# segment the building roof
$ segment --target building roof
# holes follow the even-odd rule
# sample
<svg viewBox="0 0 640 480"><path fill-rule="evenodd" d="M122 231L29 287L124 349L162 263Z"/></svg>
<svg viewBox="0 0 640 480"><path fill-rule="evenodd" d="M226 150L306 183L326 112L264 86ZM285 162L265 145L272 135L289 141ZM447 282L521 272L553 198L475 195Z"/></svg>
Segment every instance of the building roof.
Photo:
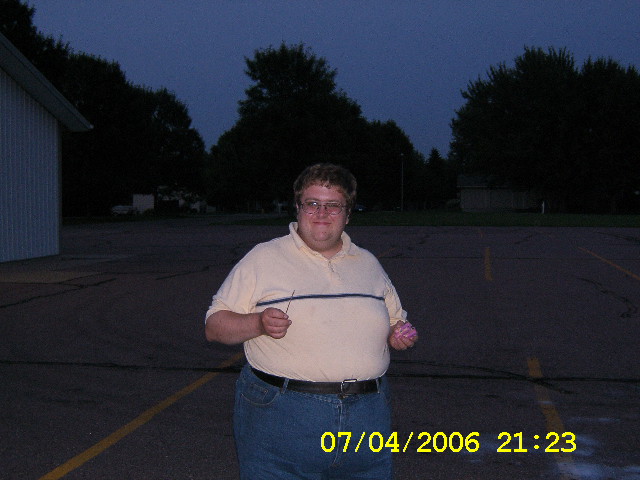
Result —
<svg viewBox="0 0 640 480"><path fill-rule="evenodd" d="M0 34L0 67L39 103L70 131L79 132L90 130L93 126L80 113L4 35Z"/></svg>
<svg viewBox="0 0 640 480"><path fill-rule="evenodd" d="M470 175L460 174L457 178L457 184L458 188L508 188L508 185L498 180L496 176L492 175Z"/></svg>

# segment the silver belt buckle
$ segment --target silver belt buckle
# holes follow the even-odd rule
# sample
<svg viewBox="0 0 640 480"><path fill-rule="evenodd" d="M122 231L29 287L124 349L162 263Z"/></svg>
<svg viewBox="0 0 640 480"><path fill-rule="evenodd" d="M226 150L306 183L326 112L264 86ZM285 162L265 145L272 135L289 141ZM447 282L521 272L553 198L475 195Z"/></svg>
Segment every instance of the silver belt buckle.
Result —
<svg viewBox="0 0 640 480"><path fill-rule="evenodd" d="M346 379L341 382L340 389L341 392L339 396L342 398L348 395L352 395L354 394L347 392L350 388L351 384L357 382L357 379Z"/></svg>

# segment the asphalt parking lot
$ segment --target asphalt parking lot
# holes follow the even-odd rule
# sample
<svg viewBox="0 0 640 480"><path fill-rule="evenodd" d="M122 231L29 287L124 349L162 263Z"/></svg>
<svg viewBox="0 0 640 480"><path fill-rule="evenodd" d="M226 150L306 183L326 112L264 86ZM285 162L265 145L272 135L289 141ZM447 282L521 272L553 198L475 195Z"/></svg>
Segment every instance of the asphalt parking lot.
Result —
<svg viewBox="0 0 640 480"><path fill-rule="evenodd" d="M394 438L381 440L368 431L363 444L368 448L395 448L396 479L640 479L640 229L584 228L375 227L346 227L353 241L376 254L395 284L411 321L421 332L420 344L408 352L394 353L389 373L394 395ZM235 262L255 244L287 233L286 227L213 226L207 217L184 219L63 226L61 256L0 264L0 479L237 479L237 469L231 427L234 382L243 360L241 348L206 343L203 333L204 314L212 296Z"/></svg>

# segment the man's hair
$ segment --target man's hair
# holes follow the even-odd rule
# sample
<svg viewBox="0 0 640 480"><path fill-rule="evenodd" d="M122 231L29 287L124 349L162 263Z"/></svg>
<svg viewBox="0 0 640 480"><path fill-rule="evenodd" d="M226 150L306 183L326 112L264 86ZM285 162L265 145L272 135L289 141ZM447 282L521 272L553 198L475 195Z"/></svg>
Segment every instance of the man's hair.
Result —
<svg viewBox="0 0 640 480"><path fill-rule="evenodd" d="M348 216L355 204L357 191L357 183L355 178L351 172L342 166L329 163L319 163L308 167L298 176L293 185L295 204L300 205L303 191L310 186L317 185L340 190L346 200L346 209Z"/></svg>

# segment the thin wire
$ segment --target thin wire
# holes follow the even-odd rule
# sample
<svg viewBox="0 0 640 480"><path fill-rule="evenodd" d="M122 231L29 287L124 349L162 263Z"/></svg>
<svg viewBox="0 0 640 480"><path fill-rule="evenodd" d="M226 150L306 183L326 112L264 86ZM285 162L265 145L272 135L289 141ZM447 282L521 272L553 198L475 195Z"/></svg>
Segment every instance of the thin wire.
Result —
<svg viewBox="0 0 640 480"><path fill-rule="evenodd" d="M285 313L286 315L288 312L288 310L292 300L295 293L295 289L292 293L286 308Z"/></svg>

